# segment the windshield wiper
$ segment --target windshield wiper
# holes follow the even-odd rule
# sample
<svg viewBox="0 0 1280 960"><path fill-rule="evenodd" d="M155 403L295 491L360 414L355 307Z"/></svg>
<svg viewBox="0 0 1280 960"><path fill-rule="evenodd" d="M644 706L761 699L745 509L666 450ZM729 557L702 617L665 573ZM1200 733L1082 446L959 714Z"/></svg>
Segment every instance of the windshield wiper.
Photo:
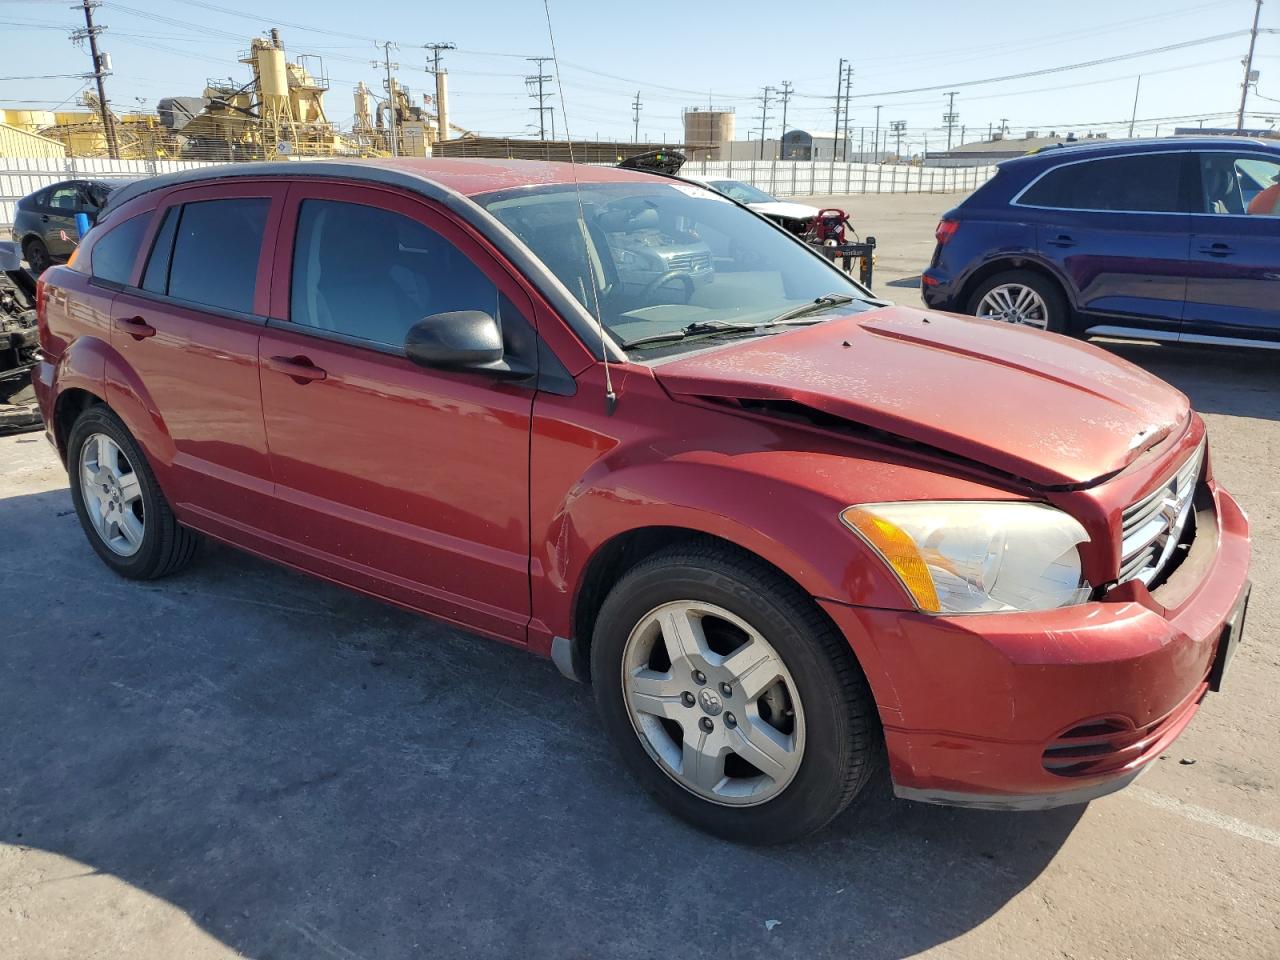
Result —
<svg viewBox="0 0 1280 960"><path fill-rule="evenodd" d="M747 324L724 321L696 321L679 329L637 338L632 340L625 341L620 345L625 349L654 344L680 341L690 336L707 335L728 332L747 332L760 329L761 325L756 323Z"/></svg>
<svg viewBox="0 0 1280 960"><path fill-rule="evenodd" d="M764 325L768 326L785 323L792 320L798 319L831 307L853 302L855 298L848 295L836 293L831 293L816 298L812 301L786 311Z"/></svg>

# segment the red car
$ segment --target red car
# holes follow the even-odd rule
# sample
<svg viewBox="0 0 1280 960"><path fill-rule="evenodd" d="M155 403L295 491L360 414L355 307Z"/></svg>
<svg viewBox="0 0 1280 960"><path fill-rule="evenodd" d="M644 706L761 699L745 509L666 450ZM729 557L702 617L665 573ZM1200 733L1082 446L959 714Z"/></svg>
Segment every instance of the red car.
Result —
<svg viewBox="0 0 1280 960"><path fill-rule="evenodd" d="M144 580L176 572L205 536L551 658L568 676L592 680L603 727L636 777L675 813L720 836L754 843L792 839L827 824L886 761L897 795L925 801L1017 810L1083 802L1126 785L1184 729L1231 659L1249 591L1247 519L1214 478L1203 423L1176 389L1087 343L882 302L797 239L725 198L690 183L627 170L519 161L402 160L225 166L149 179L118 190L71 265L51 268L40 283L38 392L49 435L67 464L75 507L93 550L118 574Z"/></svg>

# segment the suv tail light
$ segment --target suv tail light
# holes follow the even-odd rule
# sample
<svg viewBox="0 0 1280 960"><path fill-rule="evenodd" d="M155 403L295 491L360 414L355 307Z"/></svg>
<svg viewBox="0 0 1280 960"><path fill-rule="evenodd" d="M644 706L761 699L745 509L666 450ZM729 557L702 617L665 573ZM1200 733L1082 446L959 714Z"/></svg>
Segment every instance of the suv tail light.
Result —
<svg viewBox="0 0 1280 960"><path fill-rule="evenodd" d="M45 327L45 281L42 277L37 279L36 288L36 301L35 305L38 325L41 327Z"/></svg>
<svg viewBox="0 0 1280 960"><path fill-rule="evenodd" d="M960 224L958 220L946 219L942 219L938 224L935 230L935 237L939 246L945 246L952 238L958 229Z"/></svg>

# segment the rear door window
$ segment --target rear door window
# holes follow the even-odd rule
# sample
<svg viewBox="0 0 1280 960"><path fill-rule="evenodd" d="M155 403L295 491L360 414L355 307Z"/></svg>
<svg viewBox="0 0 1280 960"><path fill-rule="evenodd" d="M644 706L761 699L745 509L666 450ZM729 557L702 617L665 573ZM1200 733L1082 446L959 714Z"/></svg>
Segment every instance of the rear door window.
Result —
<svg viewBox="0 0 1280 960"><path fill-rule="evenodd" d="M1050 208L1100 211L1169 213L1188 211L1188 205L1183 201L1182 176L1184 154L1164 153L1098 159L1067 164L1049 171L1032 184L1018 199L1018 205Z"/></svg>
<svg viewBox="0 0 1280 960"><path fill-rule="evenodd" d="M97 239L92 249L90 270L93 278L125 286L130 281L150 216L145 212L109 228L104 235Z"/></svg>
<svg viewBox="0 0 1280 960"><path fill-rule="evenodd" d="M177 225L168 274L167 292L169 296L205 306L241 313L252 313L261 246L270 205L268 198L229 198L188 203L183 205Z"/></svg>
<svg viewBox="0 0 1280 960"><path fill-rule="evenodd" d="M427 316L449 311L476 310L498 317L498 288L460 249L425 225L402 214L367 205L309 198L301 204L293 257L290 316L292 323L401 348L409 328Z"/></svg>

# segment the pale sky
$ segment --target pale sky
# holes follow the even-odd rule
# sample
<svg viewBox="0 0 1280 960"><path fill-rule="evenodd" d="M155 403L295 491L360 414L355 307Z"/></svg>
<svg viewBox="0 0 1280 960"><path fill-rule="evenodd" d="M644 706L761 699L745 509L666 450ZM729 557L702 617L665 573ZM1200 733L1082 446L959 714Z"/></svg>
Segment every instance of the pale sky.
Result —
<svg viewBox="0 0 1280 960"><path fill-rule="evenodd" d="M851 128L872 127L880 103L882 126L906 120L911 151L944 146L944 90L958 90L954 106L972 141L1006 117L1012 137L1028 130L1127 133L1138 75L1143 74L1137 110L1139 133L1170 132L1176 124L1234 125L1254 0L1172 1L901 0L897 3L669 2L612 3L605 0L549 0L570 129L576 137L633 137L631 100L641 92L640 138L680 140L682 107L711 102L736 108L739 138L759 135L760 87L793 83L787 126L830 131L839 57L854 63ZM453 122L484 134L525 136L536 118L522 76L536 72L522 57L551 54L542 0L448 3L330 0L107 0L96 12L114 68L107 91L117 110L152 109L161 96L200 95L206 77L248 78L248 68L235 61L251 37L278 25L291 60L304 52L323 56L332 85L325 104L331 119L347 126L353 111L350 89L359 79L382 91L374 41L396 40L400 82L419 94L431 90L422 44L448 40L460 49L447 52ZM88 55L66 38L83 20L67 0L0 0L0 107L48 108L77 95L76 77L9 79L40 75L77 75L89 69ZM1251 97L1247 126L1280 126L1280 33L1263 33L1257 43L1258 97ZM1123 55L1177 44L1188 46L1104 64L991 83L974 82ZM1280 28L1280 0L1263 5L1262 28ZM779 133L780 106L771 104L768 135Z"/></svg>

